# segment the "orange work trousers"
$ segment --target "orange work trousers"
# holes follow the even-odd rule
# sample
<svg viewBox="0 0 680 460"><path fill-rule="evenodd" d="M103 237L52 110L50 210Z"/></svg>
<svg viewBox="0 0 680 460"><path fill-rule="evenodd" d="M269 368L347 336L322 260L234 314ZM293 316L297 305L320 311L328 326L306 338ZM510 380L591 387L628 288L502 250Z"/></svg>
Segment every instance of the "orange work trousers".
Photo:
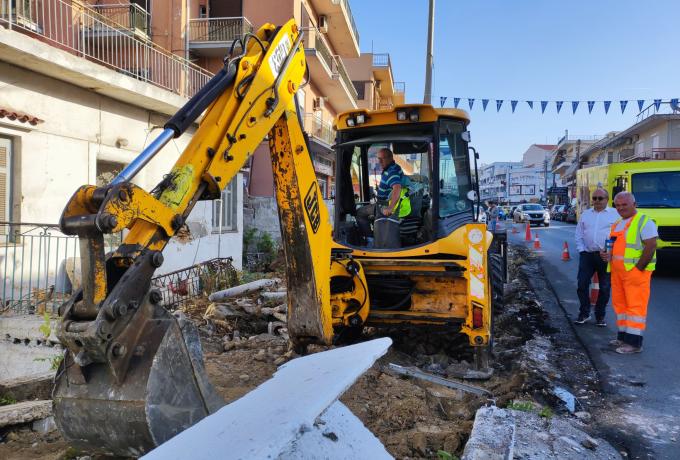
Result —
<svg viewBox="0 0 680 460"><path fill-rule="evenodd" d="M642 336L646 326L647 308L650 295L651 276L652 272L647 270L641 271L636 268L626 271L622 261L613 261L611 267L611 275L612 303L616 316L619 335L618 339L637 347L641 346Z"/></svg>

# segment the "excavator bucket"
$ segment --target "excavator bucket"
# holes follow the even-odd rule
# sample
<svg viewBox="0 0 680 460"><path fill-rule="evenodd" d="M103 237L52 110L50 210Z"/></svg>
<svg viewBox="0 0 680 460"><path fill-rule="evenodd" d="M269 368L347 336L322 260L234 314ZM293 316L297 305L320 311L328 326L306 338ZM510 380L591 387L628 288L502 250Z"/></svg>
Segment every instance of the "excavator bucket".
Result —
<svg viewBox="0 0 680 460"><path fill-rule="evenodd" d="M126 457L138 457L151 450L225 405L207 379L197 329L180 315L172 315L160 306L150 304L147 297L145 308L149 308L152 313L147 321L145 332L135 348L125 380L119 385L105 364L95 363L83 367L77 366L69 350L58 371L53 396L55 418L62 434L70 444L93 453Z"/></svg>

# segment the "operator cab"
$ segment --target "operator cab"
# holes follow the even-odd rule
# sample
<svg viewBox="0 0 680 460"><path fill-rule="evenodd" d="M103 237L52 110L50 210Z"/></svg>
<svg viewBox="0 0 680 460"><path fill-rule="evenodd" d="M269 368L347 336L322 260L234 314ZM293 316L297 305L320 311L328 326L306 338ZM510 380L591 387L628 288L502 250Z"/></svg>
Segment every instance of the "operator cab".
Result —
<svg viewBox="0 0 680 460"><path fill-rule="evenodd" d="M347 246L374 249L392 249L413 247L430 243L446 236L461 226L473 222L472 204L467 193L473 189L467 142L469 135L466 130L469 121L465 112L453 109L435 109L429 105L409 105L373 112L363 110L343 113L337 117L336 178L334 228L334 241ZM377 225L377 221L383 217L379 210L387 203L377 197L383 170L378 161L378 152L385 147L392 152L394 161L402 171L401 186L410 206L408 214L397 208L401 215L394 214L391 226ZM368 232L360 223L362 209L372 209ZM387 231L394 233L389 246L373 244L386 239L377 233Z"/></svg>

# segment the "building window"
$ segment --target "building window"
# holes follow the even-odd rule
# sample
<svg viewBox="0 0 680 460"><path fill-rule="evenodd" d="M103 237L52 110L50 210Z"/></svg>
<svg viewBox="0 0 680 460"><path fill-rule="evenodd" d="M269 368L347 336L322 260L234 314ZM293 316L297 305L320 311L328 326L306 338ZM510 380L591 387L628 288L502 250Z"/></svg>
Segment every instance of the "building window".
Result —
<svg viewBox="0 0 680 460"><path fill-rule="evenodd" d="M0 222L7 222L11 220L11 176L10 172L11 168L11 144L10 139L0 138ZM7 235L8 227L4 225L0 225L0 235Z"/></svg>
<svg viewBox="0 0 680 460"><path fill-rule="evenodd" d="M212 223L213 233L233 232L238 230L237 221L237 191L238 175L236 175L222 192L221 198L213 201Z"/></svg>
<svg viewBox="0 0 680 460"><path fill-rule="evenodd" d="M358 95L357 98L359 100L364 100L365 98L365 91L366 81L352 81L353 84L356 90Z"/></svg>

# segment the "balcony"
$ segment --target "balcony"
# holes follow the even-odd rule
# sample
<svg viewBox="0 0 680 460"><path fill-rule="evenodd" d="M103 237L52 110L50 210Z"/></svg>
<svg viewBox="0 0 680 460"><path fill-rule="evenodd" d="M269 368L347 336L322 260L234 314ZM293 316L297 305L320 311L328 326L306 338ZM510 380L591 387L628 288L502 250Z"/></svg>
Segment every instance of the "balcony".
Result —
<svg viewBox="0 0 680 460"><path fill-rule="evenodd" d="M333 55L322 34L316 29L310 28L304 30L304 39L305 53L310 71L310 77L324 96L328 97L328 102L339 112L356 109L358 94L340 57Z"/></svg>
<svg viewBox="0 0 680 460"><path fill-rule="evenodd" d="M114 30L124 33L129 33L134 35L138 35L142 38L148 38L149 34L149 14L143 8L136 4L109 4L105 5L92 5L90 6L95 12L99 14L102 24L106 24L110 27L103 28L100 32L107 32Z"/></svg>
<svg viewBox="0 0 680 460"><path fill-rule="evenodd" d="M654 148L628 156L619 155L619 161L623 162L650 161L655 160L680 160L680 148L672 147L667 148Z"/></svg>
<svg viewBox="0 0 680 460"><path fill-rule="evenodd" d="M123 23L118 23L87 6L62 0L0 0L0 25L48 45L95 63L117 72L185 97L192 97L213 75L190 62L140 37L138 33L131 33L142 20L135 9L134 18L129 12L123 15ZM52 63L41 63L41 73L52 75L64 71L60 69L47 70ZM82 81L82 74L77 77Z"/></svg>
<svg viewBox="0 0 680 460"><path fill-rule="evenodd" d="M225 55L235 40L242 39L244 35L253 31L253 26L247 18L243 17L224 17L222 18L211 18L191 19L189 25L189 48L191 52L197 55L207 57L221 57Z"/></svg>
<svg viewBox="0 0 680 460"><path fill-rule="evenodd" d="M334 49L341 55L345 57L359 57L360 53L359 40L359 35L348 0L309 0L317 15L326 17L329 41L333 44Z"/></svg>
<svg viewBox="0 0 680 460"><path fill-rule="evenodd" d="M307 113L304 117L304 126L305 130L310 136L312 140L320 143L328 149L335 143L335 133L331 123L322 120L318 115L311 113Z"/></svg>
<svg viewBox="0 0 680 460"><path fill-rule="evenodd" d="M393 102L395 106L405 104L405 82L394 82L394 91Z"/></svg>
<svg viewBox="0 0 680 460"><path fill-rule="evenodd" d="M372 59L373 74L376 80L380 82L380 83L377 87L379 93L381 97L392 97L395 91L391 65L390 55L387 53L382 53L380 54L373 54Z"/></svg>

